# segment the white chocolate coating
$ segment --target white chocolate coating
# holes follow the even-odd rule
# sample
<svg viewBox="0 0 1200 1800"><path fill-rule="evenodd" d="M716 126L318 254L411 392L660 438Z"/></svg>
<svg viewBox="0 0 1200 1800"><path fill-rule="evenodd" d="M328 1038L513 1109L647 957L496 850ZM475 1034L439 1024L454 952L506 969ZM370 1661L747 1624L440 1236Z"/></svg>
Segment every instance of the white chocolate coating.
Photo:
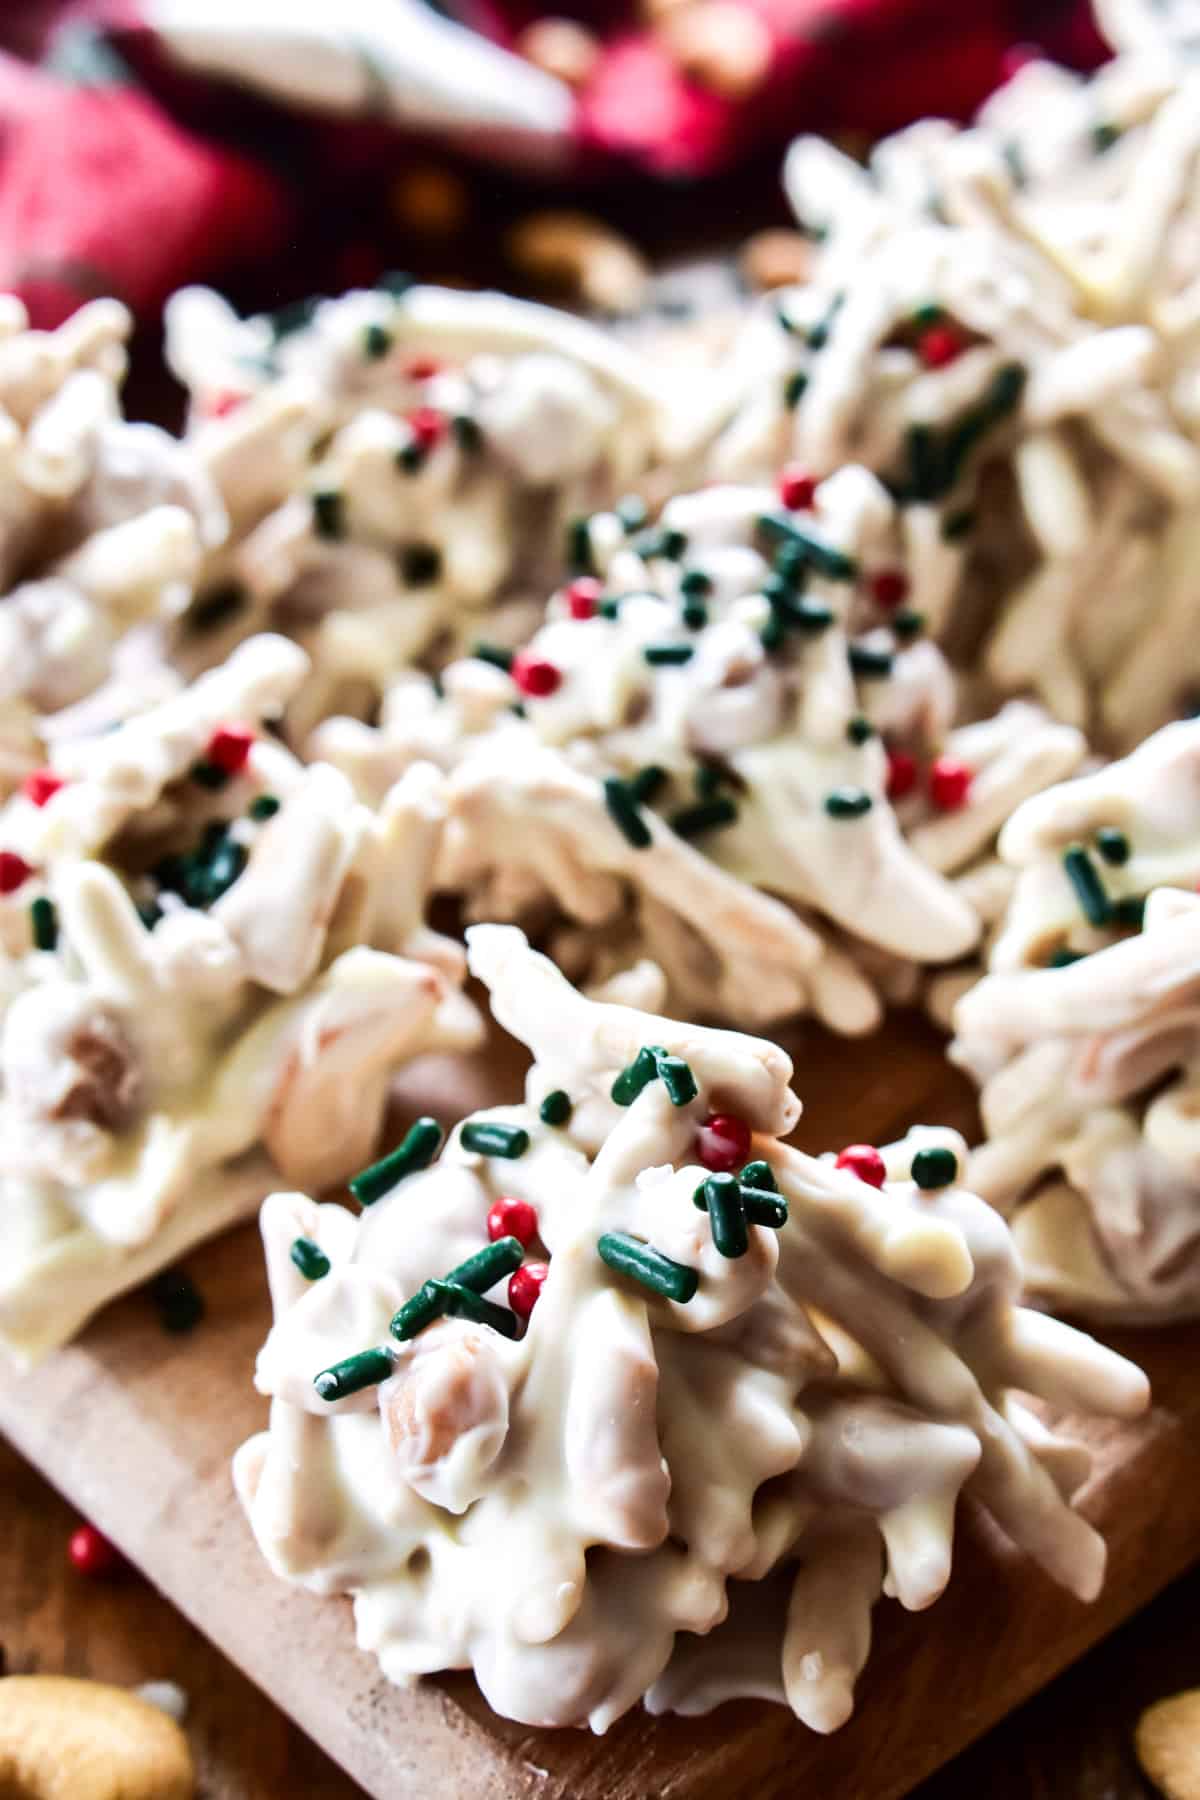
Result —
<svg viewBox="0 0 1200 1800"><path fill-rule="evenodd" d="M281 1177L326 1186L343 1178L371 1152L394 1070L426 1049L465 1047L476 1039L479 1019L458 990L465 967L460 949L423 928L422 914L444 816L443 780L430 765L414 766L374 810L355 802L345 777L317 763L306 768L268 734L256 737L244 768L217 789L192 776L217 728L275 719L306 672L304 653L281 638L260 637L173 698L98 737L73 737L55 749L54 770L66 783L41 806L18 794L0 812L0 847L23 858L32 873L0 902L0 1114L6 1150L1 1190L0 1343L25 1360L68 1338L99 1305L252 1209ZM58 943L33 947L31 901L53 905ZM227 860L224 877L180 870L204 857ZM279 804L272 818L255 819L251 805L266 793Z"/></svg>
<svg viewBox="0 0 1200 1800"><path fill-rule="evenodd" d="M114 656L133 649L135 673L144 674L135 646L186 604L201 561L225 536L226 518L219 496L197 461L164 431L122 419L119 396L132 317L116 300L92 301L54 332L32 331L19 300L2 297L0 312L0 797L40 760L41 742L55 728L43 718L83 701L110 678Z"/></svg>
<svg viewBox="0 0 1200 1800"><path fill-rule="evenodd" d="M168 359L193 396L188 441L226 500L235 529L231 540L202 571L202 587L235 590L242 604L216 630L183 631L175 650L185 667L197 667L254 629L282 628L304 645L312 662L310 677L289 710L289 733L297 743L330 712L365 714L394 676L416 662L440 664L479 634L514 643L531 630L561 565L560 549L570 515L614 499L642 475L654 449L661 406L654 379L637 355L579 319L506 297L419 286L399 295L363 290L316 304L308 320L280 337L265 317L241 321L209 290L186 289L167 308ZM323 528L312 497L336 495L337 519Z"/></svg>
<svg viewBox="0 0 1200 1800"><path fill-rule="evenodd" d="M294 1192L272 1195L261 1215L276 1320L258 1361L257 1384L272 1400L269 1428L237 1452L234 1480L263 1552L278 1574L323 1593L353 1593L357 1638L395 1682L443 1668L472 1667L492 1708L530 1725L607 1725L643 1697L651 1710L702 1711L737 1693L783 1698L814 1730L832 1731L848 1717L881 1592L913 1610L930 1605L950 1578L956 1497L971 1493L1018 1544L1075 1593L1092 1598L1103 1580L1104 1544L1068 1503L1086 1472L1087 1454L1046 1430L1015 1398L1014 1388L1069 1407L1134 1417L1148 1398L1140 1372L1084 1336L1015 1304L1020 1269L1003 1219L961 1186L922 1191L909 1177L914 1153L936 1145L964 1157L956 1134L921 1131L888 1150L884 1191L778 1142L797 1117L789 1059L769 1044L584 999L510 927L473 928L469 956L501 1022L533 1051L525 1101L482 1116L527 1130L530 1147L514 1160L479 1155L454 1134L437 1164L407 1178L358 1218ZM389 1317L421 1285L482 1246L489 1204L504 1193L533 1204L548 1272L524 1337L512 1342L486 1325L445 1318L394 1349L384 1384L328 1403L312 1387L315 1372L388 1338ZM738 1114L754 1132L751 1155L768 1159L790 1214L779 1232L752 1223L744 1256L724 1258L691 1195L706 1174L696 1159L697 1130L710 1110ZM697 1294L686 1304L652 1295L599 1260L597 1239L624 1230L699 1274ZM624 1110L608 1096L614 1076L649 1042L688 1061L699 1093L678 1107L656 1079ZM318 1243L331 1270L308 1283L290 1259L297 1235ZM573 1103L564 1125L543 1125L538 1103L559 1088Z"/></svg>
<svg viewBox="0 0 1200 1800"><path fill-rule="evenodd" d="M901 970L965 957L980 939L980 918L969 894L952 884L988 856L1013 805L1072 770L1085 751L1081 734L1020 703L975 726L953 731L957 687L942 655L929 641L906 639L872 595L876 575L903 576L905 554L893 501L865 469L848 467L818 487L811 510L788 512L765 486L718 486L671 498L653 529L627 528L614 512L591 516L587 552L603 599L591 618L571 615L572 587L558 594L520 660L550 669L550 692L524 694L524 719L511 715L521 687L481 661L450 665L440 700L410 676L388 694L377 729L335 718L314 733L309 750L343 768L366 798L375 797L415 755L448 767L451 814L439 879L467 897L471 917L530 919L552 910L570 922L554 949L574 975L600 979L643 952L665 969L673 1006L693 1016L739 1017L756 1026L807 1009L845 1033L871 1029ZM824 613L823 629L792 627L772 643L774 577L766 521L777 533L802 532L826 548L834 574L810 567L794 600ZM661 770L656 791L638 811L651 841L636 847L606 810L604 779L635 780L643 769ZM936 813L925 777L940 753L964 762L972 783L955 812ZM896 813L887 798L888 750L911 755L923 778ZM695 831L688 809L715 793L734 816ZM860 816L835 816L825 803L844 789L859 796ZM663 553L664 532L683 542L678 555Z"/></svg>
<svg viewBox="0 0 1200 1800"><path fill-rule="evenodd" d="M1140 26L1113 26L1126 51L1086 80L1046 63L1031 62L989 100L969 129L927 119L877 145L865 170L825 141L801 137L788 152L784 182L801 223L821 236L810 286L770 296L747 321L735 352L674 436L693 464L721 478L756 476L792 457L818 477L854 460L876 470L900 495L913 550L913 601L955 660L984 676L979 705L991 711L998 696L1032 694L1060 721L1088 731L1096 741L1127 750L1189 703L1200 678L1194 581L1200 489L1200 366L1197 362L1200 246L1194 173L1200 138L1200 82L1187 49L1162 42L1172 24L1141 28L1152 9L1132 7Z"/></svg>
<svg viewBox="0 0 1200 1800"><path fill-rule="evenodd" d="M1197 992L1200 903L1200 721L1168 725L1124 760L1043 793L1020 808L1001 833L1001 852L1016 872L1012 895L991 950L990 973L957 1001L952 1056L979 1079L986 1141L972 1156L969 1179L984 1196L1012 1216L1032 1292L1050 1303L1091 1316L1143 1319L1194 1313L1200 1308L1200 1148L1194 1121L1200 1022ZM1062 854L1075 844L1086 848L1110 902L1135 906L1146 895L1144 923L1088 923L1066 872ZM1103 829L1123 833L1128 852L1119 863L1106 862L1097 847ZM1062 953L1079 959L1055 966Z"/></svg>

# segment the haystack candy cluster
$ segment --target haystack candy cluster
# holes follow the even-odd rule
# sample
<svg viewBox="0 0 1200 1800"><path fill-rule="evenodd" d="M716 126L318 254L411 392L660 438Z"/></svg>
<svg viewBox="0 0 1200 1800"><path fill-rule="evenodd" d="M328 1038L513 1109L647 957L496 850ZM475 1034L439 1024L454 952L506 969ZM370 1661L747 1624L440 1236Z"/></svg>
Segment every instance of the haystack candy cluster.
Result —
<svg viewBox="0 0 1200 1800"><path fill-rule="evenodd" d="M1166 726L1129 757L1026 802L1001 833L1000 851L1016 871L1013 895L992 949L989 974L958 1002L951 1055L979 1079L986 1141L970 1159L970 1182L986 1198L1011 1217L1031 1291L1048 1302L1092 1316L1146 1319L1200 1309L1200 1141L1197 1137L1197 952L1200 942L1200 722Z"/></svg>
<svg viewBox="0 0 1200 1800"><path fill-rule="evenodd" d="M32 331L19 301L0 295L0 796L40 762L46 715L58 715L58 732L73 728L72 710L102 686L152 694L171 684L156 647L156 626L186 605L200 561L225 532L225 513L216 490L187 450L157 427L123 420L119 396L132 318L114 299L90 303L54 332ZM111 710L122 703L113 692Z"/></svg>
<svg viewBox="0 0 1200 1800"><path fill-rule="evenodd" d="M379 793L412 756L433 757L449 769L450 820L440 874L480 918L561 918L554 952L575 974L601 978L643 953L667 971L673 1006L686 1013L765 1022L809 1009L842 1032L865 1032L880 1021L882 988L903 968L965 956L980 938L980 914L953 878L973 878L1014 804L1072 769L1085 750L1082 738L1027 705L957 732L955 678L904 599L907 579L896 504L867 470L847 467L817 486L784 472L775 486L715 486L669 500L653 526L634 502L581 519L572 534L573 578L552 597L546 623L515 656L486 641L444 675L440 693L409 676L388 694L378 728L332 719L313 735L312 749L342 767L368 797Z"/></svg>
<svg viewBox="0 0 1200 1800"><path fill-rule="evenodd" d="M532 1725L607 1725L643 1698L652 1711L700 1712L737 1693L776 1696L817 1731L833 1730L848 1717L881 1592L916 1610L932 1604L950 1579L956 1500L966 1493L1068 1590L1090 1598L1103 1578L1104 1544L1069 1504L1089 1458L1034 1417L1017 1392L1080 1410L1130 1418L1146 1405L1146 1384L1135 1368L1072 1329L1018 1306L1018 1263L1003 1219L961 1184L965 1147L954 1133L920 1130L882 1152L863 1146L817 1160L782 1144L798 1115L789 1059L767 1042L585 999L510 926L469 932L470 967L489 990L495 1018L533 1053L524 1100L464 1120L439 1153L441 1126L419 1119L393 1155L352 1182L362 1214L286 1192L269 1198L262 1219L276 1321L259 1357L257 1384L272 1400L270 1427L237 1453L236 1484L264 1553L278 1573L322 1593L352 1592L358 1641L396 1682L439 1669L471 1667L494 1710Z"/></svg>
<svg viewBox="0 0 1200 1800"><path fill-rule="evenodd" d="M822 140L801 138L789 153L784 180L800 223L818 239L812 283L765 301L689 429L717 474L755 472L794 457L818 478L851 461L873 468L899 501L915 604L962 665L982 670L985 698L1032 692L1060 721L1089 730L1100 743L1128 748L1177 713L1200 680L1193 581L1200 491L1200 369L1195 350L1200 271L1195 191L1198 79L1187 56L1138 45L1086 80L1041 61L1026 65L966 129L927 120L877 145L865 169Z"/></svg>
<svg viewBox="0 0 1200 1800"><path fill-rule="evenodd" d="M270 626L295 636L311 657L312 672L288 714L294 742L328 712L368 713L392 675L418 661L442 662L480 626L512 643L531 629L559 572L558 548L569 516L614 498L645 469L654 451L658 398L646 365L612 338L570 316L495 294L471 294L399 283L240 322L217 295L197 288L177 294L167 309L168 358L192 397L186 442L223 495L233 524L229 541L207 563L176 654L189 666L222 654L245 634Z"/></svg>
<svg viewBox="0 0 1200 1800"><path fill-rule="evenodd" d="M253 1209L281 1177L322 1186L343 1179L373 1148L393 1071L422 1050L472 1044L479 1022L460 992L462 950L424 929L422 911L443 818L440 775L416 766L372 810L355 802L346 780L330 767L301 764L266 730L308 673L304 652L282 638L261 635L185 690L104 733L65 740L0 811L0 1127L4 1140L0 1342L21 1358L64 1342L99 1305Z"/></svg>

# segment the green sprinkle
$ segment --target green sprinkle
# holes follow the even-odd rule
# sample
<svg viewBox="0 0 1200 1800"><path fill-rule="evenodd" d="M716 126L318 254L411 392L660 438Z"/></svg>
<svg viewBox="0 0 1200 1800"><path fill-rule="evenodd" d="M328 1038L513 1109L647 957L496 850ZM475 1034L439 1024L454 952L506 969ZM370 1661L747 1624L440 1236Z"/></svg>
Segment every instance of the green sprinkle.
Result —
<svg viewBox="0 0 1200 1800"><path fill-rule="evenodd" d="M195 631L208 632L227 622L243 610L247 603L247 594L243 586L236 582L230 582L214 588L197 598L186 617L186 625Z"/></svg>
<svg viewBox="0 0 1200 1800"><path fill-rule="evenodd" d="M769 653L779 649L784 643L786 636L786 628L781 618L776 614L772 614L760 630L759 636L765 650Z"/></svg>
<svg viewBox="0 0 1200 1800"><path fill-rule="evenodd" d="M464 1318L474 1323L485 1324L507 1338L516 1338L520 1328L516 1315L506 1308L497 1305L482 1298L468 1287L449 1280L434 1280L430 1285L434 1288L444 1312L454 1317Z"/></svg>
<svg viewBox="0 0 1200 1800"><path fill-rule="evenodd" d="M790 315L781 303L776 303L774 310L777 324L788 336L796 334L796 326Z"/></svg>
<svg viewBox="0 0 1200 1800"><path fill-rule="evenodd" d="M806 391L808 384L808 375L803 371L796 371L787 377L783 391L784 405L789 410L793 410L798 406Z"/></svg>
<svg viewBox="0 0 1200 1800"><path fill-rule="evenodd" d="M725 772L719 767L706 763L698 763L693 778L693 784L696 794L703 799L709 799L717 792L725 777Z"/></svg>
<svg viewBox="0 0 1200 1800"><path fill-rule="evenodd" d="M1127 926L1131 926L1139 930L1143 927L1146 901L1144 896L1126 896L1114 901L1111 910L1113 923Z"/></svg>
<svg viewBox="0 0 1200 1800"><path fill-rule="evenodd" d="M1090 134L1093 150L1098 155L1103 154L1119 140L1122 134L1120 127L1109 121L1100 121L1092 126Z"/></svg>
<svg viewBox="0 0 1200 1800"><path fill-rule="evenodd" d="M835 622L832 610L822 603L802 598L789 608L788 615L790 622L799 630L808 635L818 635L828 629Z"/></svg>
<svg viewBox="0 0 1200 1800"><path fill-rule="evenodd" d="M917 307L911 315L912 323L919 328L924 328L939 323L944 316L942 307L937 302L929 301Z"/></svg>
<svg viewBox="0 0 1200 1800"><path fill-rule="evenodd" d="M723 1258L737 1259L745 1255L750 1244L739 1184L731 1173L711 1175L701 1186L703 1208L709 1215L714 1246Z"/></svg>
<svg viewBox="0 0 1200 1800"><path fill-rule="evenodd" d="M372 1206L405 1177L428 1167L440 1148L444 1135L441 1126L431 1116L422 1116L412 1124L398 1147L386 1156L351 1179L348 1186L355 1199L364 1207Z"/></svg>
<svg viewBox="0 0 1200 1800"><path fill-rule="evenodd" d="M854 744L860 746L871 740L875 735L875 729L870 720L860 714L850 719L847 727L846 734L849 741Z"/></svg>
<svg viewBox="0 0 1200 1800"><path fill-rule="evenodd" d="M518 1240L510 1236L487 1245L449 1272L443 1280L428 1280L395 1314L388 1329L400 1342L411 1338L451 1308L447 1301L445 1289L449 1286L480 1296L520 1266L525 1252Z"/></svg>
<svg viewBox="0 0 1200 1800"><path fill-rule="evenodd" d="M892 673L894 658L892 652L878 649L862 644L853 643L848 646L847 656L850 668L855 675L865 679L879 679L889 677Z"/></svg>
<svg viewBox="0 0 1200 1800"><path fill-rule="evenodd" d="M913 498L919 501L934 499L941 490L940 460L937 441L931 428L923 424L913 424L907 429L905 441L909 486Z"/></svg>
<svg viewBox="0 0 1200 1800"><path fill-rule="evenodd" d="M206 1310L203 1298L190 1277L182 1269L164 1271L151 1282L149 1288L150 1297L158 1311L163 1328L173 1335L186 1335L202 1321Z"/></svg>
<svg viewBox="0 0 1200 1800"><path fill-rule="evenodd" d="M384 327L377 323L371 323L366 326L363 336L363 354L368 361L376 361L385 357L392 348L393 341L392 334Z"/></svg>
<svg viewBox="0 0 1200 1800"><path fill-rule="evenodd" d="M594 574L589 517L578 517L570 522L567 529L567 561L573 573Z"/></svg>
<svg viewBox="0 0 1200 1800"><path fill-rule="evenodd" d="M443 1300L433 1281L427 1281L393 1316L389 1328L391 1335L401 1342L407 1341L443 1314Z"/></svg>
<svg viewBox="0 0 1200 1800"><path fill-rule="evenodd" d="M1112 866L1122 866L1129 860L1131 849L1129 840L1125 833L1115 827L1100 827L1096 833L1096 843L1098 851L1103 861Z"/></svg>
<svg viewBox="0 0 1200 1800"><path fill-rule="evenodd" d="M606 620L613 621L619 617L619 599L605 599L598 602L596 610L598 616Z"/></svg>
<svg viewBox="0 0 1200 1800"><path fill-rule="evenodd" d="M513 653L504 647L481 641L473 645L471 655L474 659L486 662L507 673L512 669Z"/></svg>
<svg viewBox="0 0 1200 1800"><path fill-rule="evenodd" d="M542 1101L539 1108L539 1116L542 1122L550 1126L560 1126L568 1122L572 1115L573 1107L569 1095L562 1089L550 1091Z"/></svg>
<svg viewBox="0 0 1200 1800"><path fill-rule="evenodd" d="M1017 362L1005 365L997 371L990 384L984 403L990 420L998 420L1014 410L1022 396L1028 379L1025 367Z"/></svg>
<svg viewBox="0 0 1200 1800"><path fill-rule="evenodd" d="M329 1273L331 1265L327 1256L314 1241L301 1235L292 1243L290 1252L291 1260L305 1280L312 1282L321 1279Z"/></svg>
<svg viewBox="0 0 1200 1800"><path fill-rule="evenodd" d="M624 1107L632 1105L643 1090L657 1075L657 1063L652 1049L643 1047L638 1053L634 1061L620 1072L615 1079L610 1090L610 1098L618 1105Z"/></svg>
<svg viewBox="0 0 1200 1800"><path fill-rule="evenodd" d="M267 793L256 796L252 801L248 809L248 815L252 820L261 822L270 819L280 810L281 802L275 795Z"/></svg>
<svg viewBox="0 0 1200 1800"><path fill-rule="evenodd" d="M871 795L862 789L850 786L842 786L830 792L824 799L824 809L830 817L839 820L847 820L859 818L870 811L873 803Z"/></svg>
<svg viewBox="0 0 1200 1800"><path fill-rule="evenodd" d="M420 471L426 460L426 452L421 443L415 438L410 438L395 451L395 463L405 474L414 474Z"/></svg>
<svg viewBox="0 0 1200 1800"><path fill-rule="evenodd" d="M216 764L202 759L193 764L189 771L189 778L198 785L210 791L218 791L229 784L231 777L228 771Z"/></svg>
<svg viewBox="0 0 1200 1800"><path fill-rule="evenodd" d="M345 536L344 505L344 496L339 490L325 489L312 492L311 499L314 531L319 538L327 540L339 540Z"/></svg>
<svg viewBox="0 0 1200 1800"><path fill-rule="evenodd" d="M468 414L455 414L451 420L451 431L460 449L469 454L477 453L483 446L483 432L476 420Z"/></svg>
<svg viewBox="0 0 1200 1800"><path fill-rule="evenodd" d="M1015 189L1021 191L1027 186L1028 174L1020 146L1016 140L1008 139L1002 147L1002 155L1007 166Z"/></svg>
<svg viewBox="0 0 1200 1800"><path fill-rule="evenodd" d="M713 829L732 824L738 819L738 809L733 800L726 796L718 796L681 809L670 816L669 823L676 834L686 839L696 836Z"/></svg>
<svg viewBox="0 0 1200 1800"><path fill-rule="evenodd" d="M688 543L687 535L677 528L664 528L661 533L659 554L666 559L677 561L685 554Z"/></svg>
<svg viewBox="0 0 1200 1800"><path fill-rule="evenodd" d="M1061 947L1053 952L1049 958L1047 966L1054 969L1066 967L1086 958L1087 953L1076 951L1066 947Z"/></svg>
<svg viewBox="0 0 1200 1800"><path fill-rule="evenodd" d="M209 856L208 860L195 869L186 884L185 897L190 904L202 907L212 904L228 890L242 873L248 860L248 853L244 846L231 839L223 838Z"/></svg>
<svg viewBox="0 0 1200 1800"><path fill-rule="evenodd" d="M1074 890L1085 918L1095 927L1101 927L1109 923L1111 915L1110 904L1099 875L1087 850L1080 844L1073 844L1064 851L1062 859L1064 870Z"/></svg>
<svg viewBox="0 0 1200 1800"><path fill-rule="evenodd" d="M694 646L690 644L661 643L648 645L643 648L643 656L646 663L652 666L683 665L690 661L694 654Z"/></svg>
<svg viewBox="0 0 1200 1800"><path fill-rule="evenodd" d="M748 1222L776 1230L780 1229L786 1224L788 1217L787 1203L775 1192L756 1189L743 1181L741 1190L745 1218Z"/></svg>
<svg viewBox="0 0 1200 1800"><path fill-rule="evenodd" d="M445 1280L467 1287L479 1295L485 1293L500 1280L514 1272L520 1266L524 1256L524 1250L519 1240L511 1236L505 1236L486 1245L451 1270Z"/></svg>
<svg viewBox="0 0 1200 1800"><path fill-rule="evenodd" d="M951 512L943 521L941 527L941 536L944 542L958 542L968 535L975 525L975 513L970 507L964 507Z"/></svg>
<svg viewBox="0 0 1200 1800"><path fill-rule="evenodd" d="M399 559L400 573L406 585L413 587L428 586L439 579L442 569L442 559L440 551L434 546L426 544L415 544L406 547L401 553Z"/></svg>
<svg viewBox="0 0 1200 1800"><path fill-rule="evenodd" d="M139 919L147 931L152 931L163 916L163 911L156 901L152 900L138 903L136 909Z"/></svg>
<svg viewBox="0 0 1200 1800"><path fill-rule="evenodd" d="M652 836L627 785L617 777L607 777L602 784L606 807L613 822L634 849L644 849L652 843Z"/></svg>
<svg viewBox="0 0 1200 1800"><path fill-rule="evenodd" d="M770 541L794 543L802 552L805 563L822 576L834 580L852 580L857 576L858 566L853 558L799 526L785 513L775 512L762 515L759 520L759 528Z"/></svg>
<svg viewBox="0 0 1200 1800"><path fill-rule="evenodd" d="M689 600L684 603L681 613L682 621L686 628L693 630L703 629L708 623L709 619L708 608L699 600Z"/></svg>
<svg viewBox="0 0 1200 1800"><path fill-rule="evenodd" d="M393 1353L385 1347L369 1349L351 1356L318 1373L314 1379L313 1385L320 1399L331 1403L389 1379L394 1367Z"/></svg>
<svg viewBox="0 0 1200 1800"><path fill-rule="evenodd" d="M685 1305L693 1298L699 1285L698 1272L677 1262L626 1233L606 1233L598 1239L597 1250L602 1261L616 1272L630 1277L655 1294Z"/></svg>
<svg viewBox="0 0 1200 1800"><path fill-rule="evenodd" d="M317 297L310 296L285 304L266 317L275 343L309 325L319 305Z"/></svg>
<svg viewBox="0 0 1200 1800"><path fill-rule="evenodd" d="M648 515L646 504L640 496L631 493L618 501L614 509L627 533L637 531L645 525Z"/></svg>
<svg viewBox="0 0 1200 1800"><path fill-rule="evenodd" d="M777 1182L771 1165L765 1159L755 1159L745 1165L739 1173L739 1182L753 1189L769 1192L777 1192Z"/></svg>
<svg viewBox="0 0 1200 1800"><path fill-rule="evenodd" d="M923 1190L939 1189L949 1186L958 1178L958 1162L955 1153L947 1147L930 1147L917 1151L913 1157L911 1168L912 1178L916 1185Z"/></svg>
<svg viewBox="0 0 1200 1800"><path fill-rule="evenodd" d="M57 946L59 931L56 910L51 900L43 896L34 900L30 907L31 932L34 946L38 951L52 952Z"/></svg>
<svg viewBox="0 0 1200 1800"><path fill-rule="evenodd" d="M700 569L690 569L683 574L680 584L681 593L691 598L704 598L709 596L713 589L712 578Z"/></svg>
<svg viewBox="0 0 1200 1800"><path fill-rule="evenodd" d="M668 779L668 771L660 765L648 764L637 772L628 782L628 788L637 804L650 804L661 791Z"/></svg>
<svg viewBox="0 0 1200 1800"><path fill-rule="evenodd" d="M925 615L912 609L902 609L893 615L891 626L895 637L902 643L908 643L920 636L925 627Z"/></svg>
<svg viewBox="0 0 1200 1800"><path fill-rule="evenodd" d="M530 1141L528 1132L525 1128L498 1122L468 1121L460 1130L460 1143L465 1150L487 1156L508 1159L518 1159L528 1150Z"/></svg>
<svg viewBox="0 0 1200 1800"><path fill-rule="evenodd" d="M773 560L773 572L785 586L783 598L787 599L787 591L795 588L807 574L807 560L803 546L799 542L786 540L776 548ZM771 602L775 591L770 576L762 587Z"/></svg>
<svg viewBox="0 0 1200 1800"><path fill-rule="evenodd" d="M671 1102L676 1107L685 1106L697 1097L698 1089L691 1067L684 1058L656 1051L657 1074L663 1082Z"/></svg>

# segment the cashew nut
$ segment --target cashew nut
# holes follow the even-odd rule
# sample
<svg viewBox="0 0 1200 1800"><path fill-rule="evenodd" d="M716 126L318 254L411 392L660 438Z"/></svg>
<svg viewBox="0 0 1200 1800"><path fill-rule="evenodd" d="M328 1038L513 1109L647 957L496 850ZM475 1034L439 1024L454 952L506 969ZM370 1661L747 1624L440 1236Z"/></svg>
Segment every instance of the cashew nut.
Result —
<svg viewBox="0 0 1200 1800"><path fill-rule="evenodd" d="M195 1772L188 1744L178 1725L157 1708L120 1688L81 1679L40 1675L9 1677L0 1682L0 1793L21 1796L21 1800L191 1800L195 1786Z"/></svg>
<svg viewBox="0 0 1200 1800"><path fill-rule="evenodd" d="M649 277L648 265L630 242L585 213L549 210L531 214L517 222L509 233L505 249L514 268L540 286L555 287L593 307L619 314L635 313L644 300Z"/></svg>

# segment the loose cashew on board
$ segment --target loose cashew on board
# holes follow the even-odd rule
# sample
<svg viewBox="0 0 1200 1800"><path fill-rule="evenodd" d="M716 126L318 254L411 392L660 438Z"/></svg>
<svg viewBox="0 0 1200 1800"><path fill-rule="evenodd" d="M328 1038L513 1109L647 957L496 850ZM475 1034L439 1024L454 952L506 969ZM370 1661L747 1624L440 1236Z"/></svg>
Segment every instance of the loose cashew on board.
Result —
<svg viewBox="0 0 1200 1800"><path fill-rule="evenodd" d="M13 1676L0 1681L0 1795L5 1800L191 1800L195 1786L194 1768L187 1740L177 1724L157 1708L122 1689L85 1680L54 1676Z"/></svg>
<svg viewBox="0 0 1200 1800"><path fill-rule="evenodd" d="M1156 1702L1142 1714L1137 1724L1135 1741L1138 1760L1145 1774L1168 1800L1200 1800L1200 1689L1192 1689Z"/></svg>

